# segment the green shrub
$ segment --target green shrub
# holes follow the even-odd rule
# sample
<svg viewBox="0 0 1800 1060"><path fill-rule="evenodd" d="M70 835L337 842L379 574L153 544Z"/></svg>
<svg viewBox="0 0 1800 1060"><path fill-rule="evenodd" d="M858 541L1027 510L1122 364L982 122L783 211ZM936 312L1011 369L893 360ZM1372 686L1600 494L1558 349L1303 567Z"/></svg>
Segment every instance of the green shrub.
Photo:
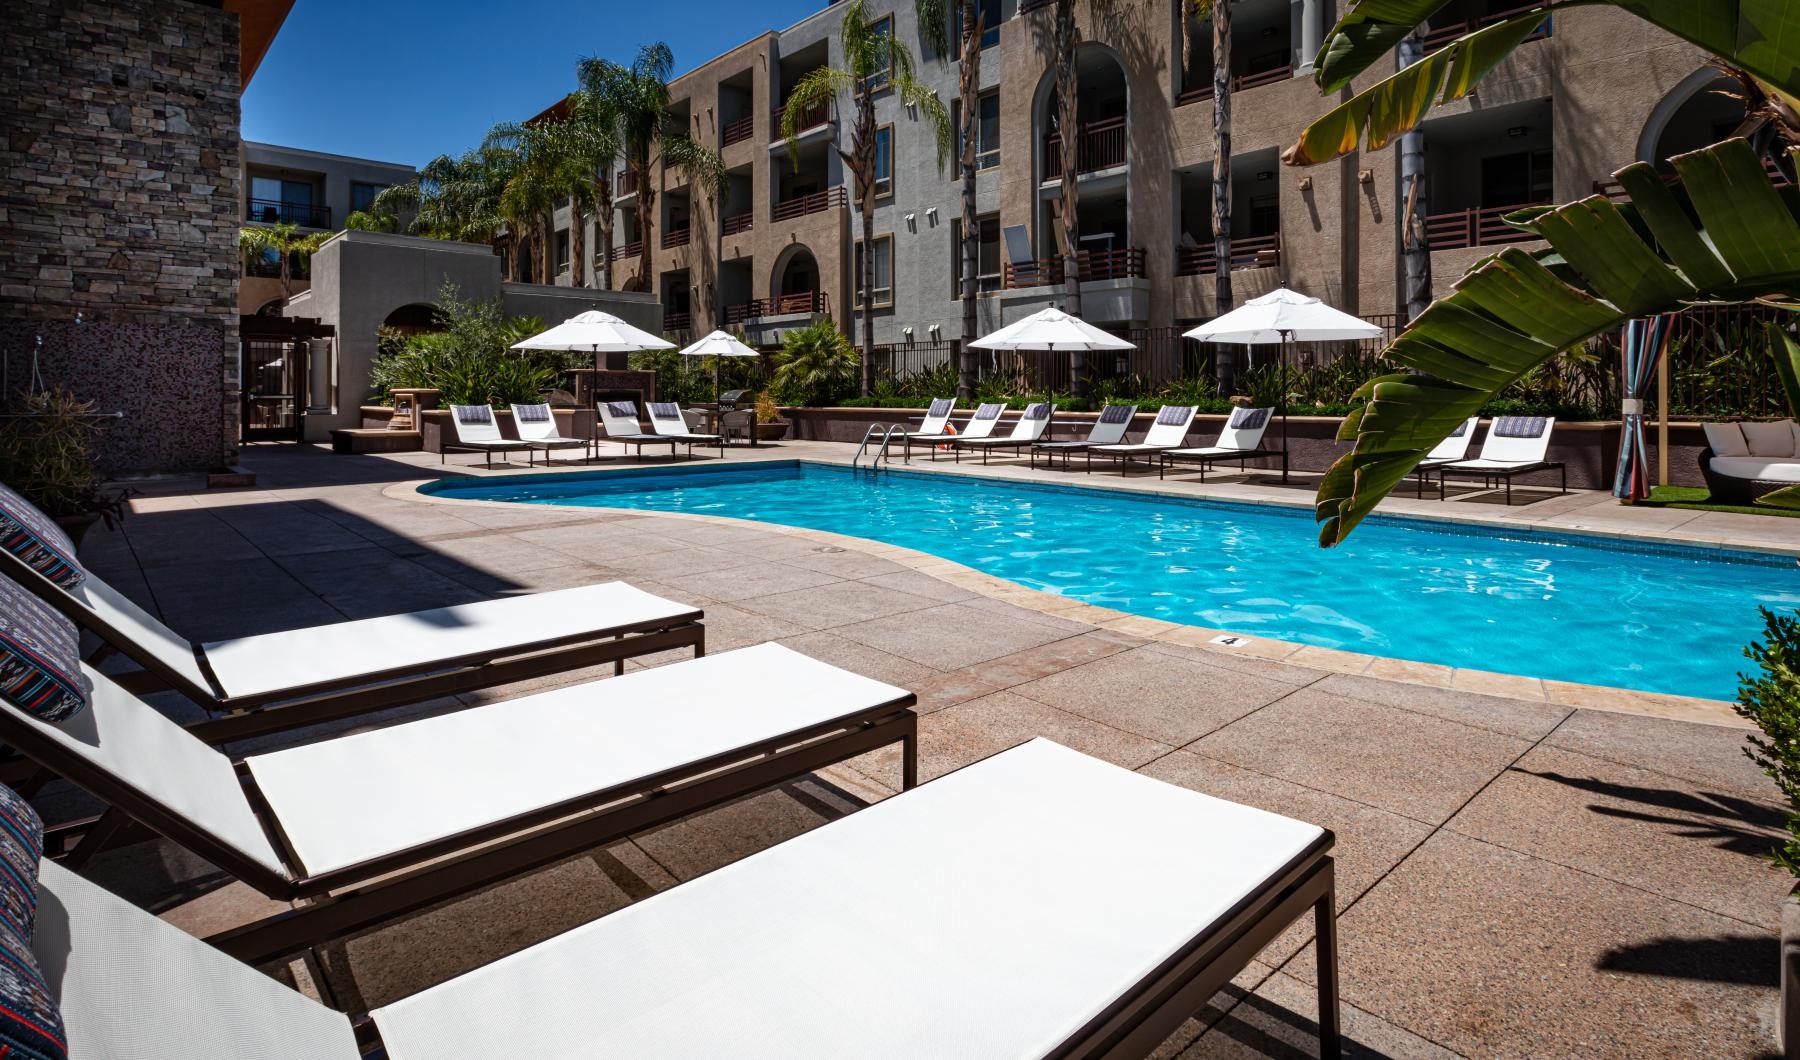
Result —
<svg viewBox="0 0 1800 1060"><path fill-rule="evenodd" d="M1800 620L1764 609L1765 638L1746 647L1745 655L1760 666L1760 675L1741 675L1737 712L1757 726L1763 736L1750 735L1745 754L1773 779L1788 804L1786 825L1788 836L1771 853L1772 860L1793 875L1800 878Z"/></svg>
<svg viewBox="0 0 1800 1060"><path fill-rule="evenodd" d="M555 388L566 369L591 365L593 355L547 351L513 352L512 345L545 329L541 320L534 317L507 318L500 302L465 302L454 285L446 283L439 293L439 332L408 336L385 330L378 338L377 356L370 373L376 401L390 405L393 389L431 388L441 391L444 405L536 403L544 392Z"/></svg>
<svg viewBox="0 0 1800 1060"><path fill-rule="evenodd" d="M95 455L95 444L101 425L94 402L82 399L61 388L17 394L11 411L17 414L0 420L0 479L53 518L68 518L99 514L110 528L124 514L124 492L104 490Z"/></svg>
<svg viewBox="0 0 1800 1060"><path fill-rule="evenodd" d="M827 318L787 333L780 352L775 355L776 368L772 388L779 402L788 405L831 405L855 391L860 357L832 319Z"/></svg>

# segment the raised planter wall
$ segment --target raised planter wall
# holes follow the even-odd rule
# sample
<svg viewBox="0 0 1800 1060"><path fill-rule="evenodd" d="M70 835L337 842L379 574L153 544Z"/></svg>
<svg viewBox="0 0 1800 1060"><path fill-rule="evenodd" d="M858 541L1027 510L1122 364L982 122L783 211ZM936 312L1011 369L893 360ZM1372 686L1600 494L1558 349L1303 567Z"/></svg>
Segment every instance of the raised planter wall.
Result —
<svg viewBox="0 0 1800 1060"><path fill-rule="evenodd" d="M1575 423L1558 423L1549 458L1567 463L1569 487L1577 489L1611 490L1616 472L1620 427L1616 422ZM786 408L782 414L794 424L792 438L857 444L870 424L910 425L923 413L919 409L824 408ZM1342 421L1339 417L1289 416L1288 433L1291 468L1296 471L1322 471L1350 449L1350 444L1335 439ZM1685 423L1670 426L1671 482L1677 485L1703 486L1697 461L1706 444L1700 425ZM1084 437L1097 416L1092 413L1058 413L1052 429L1054 438ZM1227 417L1223 414L1199 415L1187 437L1189 445L1205 444L1217 437ZM1154 419L1153 411L1139 413L1131 428L1133 438L1148 430ZM1533 476L1520 476L1517 482L1554 485L1559 481L1556 471ZM1269 427L1268 441L1275 443L1282 437L1279 419ZM1650 432L1652 474L1656 465L1654 425ZM1488 424L1484 422L1473 451L1477 451Z"/></svg>
<svg viewBox="0 0 1800 1060"><path fill-rule="evenodd" d="M455 446L456 432L452 412L447 409L432 409L421 412L421 424L425 452L443 453L446 438ZM573 438L593 438L596 433L597 414L594 410L575 408L554 408L553 412L560 435ZM495 409L495 417L503 437L515 439L519 436L509 409ZM364 422L368 425L369 409L365 408Z"/></svg>

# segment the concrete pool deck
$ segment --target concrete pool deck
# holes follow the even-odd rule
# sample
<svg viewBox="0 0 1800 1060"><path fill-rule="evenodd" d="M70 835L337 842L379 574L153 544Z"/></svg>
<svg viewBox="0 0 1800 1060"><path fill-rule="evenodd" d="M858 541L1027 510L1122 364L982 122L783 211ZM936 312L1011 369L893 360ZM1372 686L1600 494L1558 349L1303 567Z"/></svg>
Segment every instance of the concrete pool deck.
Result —
<svg viewBox="0 0 1800 1060"><path fill-rule="evenodd" d="M1778 919L1790 881L1761 857L1780 833L1779 795L1742 755L1743 730L1527 697L1395 680L1365 665L1359 673L1182 643L1077 612L1039 610L965 574L776 527L643 513L530 508L420 498L413 484L446 472L485 474L464 455L442 470L434 457L351 458L302 447L255 446L244 455L258 488L209 492L183 480L144 484L121 531L96 531L82 552L97 572L197 641L619 578L705 608L711 650L774 640L920 694L922 773L930 778L1038 734L1181 785L1308 820L1337 832L1344 1013L1351 1055L1755 1055L1772 1052ZM897 757L879 752L781 789L653 832L324 950L314 965L286 970L346 1009L376 1005L486 962L887 796L899 782ZM1166 1055L1289 1055L1312 1052L1311 955L1295 928L1165 1046ZM1394 501L1391 510L1436 515L1461 508L1514 525L1631 532L1694 543L1800 551L1800 521L1628 509L1588 493L1502 509L1478 501ZM93 876L194 931L219 930L269 905L168 844L147 842L106 855ZM794 442L729 457L846 461L847 446ZM1309 502L1310 491L1224 479L1205 495ZM1199 486L1150 478L1126 486L1201 494ZM46 809L73 811L79 798L51 791ZM596 672L530 683L535 688L603 677ZM516 688L463 698L472 703L527 690Z"/></svg>

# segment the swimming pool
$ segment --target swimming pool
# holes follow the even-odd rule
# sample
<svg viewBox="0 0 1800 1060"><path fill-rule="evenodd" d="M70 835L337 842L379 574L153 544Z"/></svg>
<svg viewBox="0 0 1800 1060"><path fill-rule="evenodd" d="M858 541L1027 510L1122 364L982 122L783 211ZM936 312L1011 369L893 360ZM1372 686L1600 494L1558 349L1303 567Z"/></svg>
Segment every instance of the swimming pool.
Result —
<svg viewBox="0 0 1800 1060"><path fill-rule="evenodd" d="M1800 608L1800 570L1794 559L1750 553L1466 527L1430 520L1374 516L1338 549L1320 550L1310 510L901 471L856 475L843 468L797 461L714 469L626 471L507 480L445 480L426 488L444 497L720 515L832 531L914 548L1040 590L1138 615L1374 655L1551 679L1718 699L1734 698L1744 645L1762 632L1758 608Z"/></svg>

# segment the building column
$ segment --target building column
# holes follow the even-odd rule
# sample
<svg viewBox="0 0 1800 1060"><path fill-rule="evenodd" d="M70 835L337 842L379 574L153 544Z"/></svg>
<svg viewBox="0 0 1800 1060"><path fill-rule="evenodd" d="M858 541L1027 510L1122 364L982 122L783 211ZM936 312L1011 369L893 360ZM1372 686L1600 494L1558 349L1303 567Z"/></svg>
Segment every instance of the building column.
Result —
<svg viewBox="0 0 1800 1060"><path fill-rule="evenodd" d="M1322 45L1326 20L1331 13L1331 0L1290 0L1291 28L1296 76L1309 76L1312 72L1314 59Z"/></svg>
<svg viewBox="0 0 1800 1060"><path fill-rule="evenodd" d="M332 341L328 339L317 339L307 342L308 395L305 412L313 415L333 413L331 385L333 363L332 350Z"/></svg>

